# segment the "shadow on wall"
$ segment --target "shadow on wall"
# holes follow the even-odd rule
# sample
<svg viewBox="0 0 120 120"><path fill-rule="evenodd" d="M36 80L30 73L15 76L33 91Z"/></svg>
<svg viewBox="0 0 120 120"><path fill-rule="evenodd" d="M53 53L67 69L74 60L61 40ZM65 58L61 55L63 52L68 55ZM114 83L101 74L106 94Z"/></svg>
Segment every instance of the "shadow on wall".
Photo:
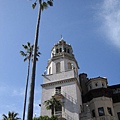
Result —
<svg viewBox="0 0 120 120"><path fill-rule="evenodd" d="M68 94L64 92L64 98L63 102L64 100L64 105L65 109L72 113L78 113L79 109L77 102L77 100L73 98L73 97ZM66 113L66 112L65 111L65 113ZM71 115L71 117L72 117L72 116Z"/></svg>

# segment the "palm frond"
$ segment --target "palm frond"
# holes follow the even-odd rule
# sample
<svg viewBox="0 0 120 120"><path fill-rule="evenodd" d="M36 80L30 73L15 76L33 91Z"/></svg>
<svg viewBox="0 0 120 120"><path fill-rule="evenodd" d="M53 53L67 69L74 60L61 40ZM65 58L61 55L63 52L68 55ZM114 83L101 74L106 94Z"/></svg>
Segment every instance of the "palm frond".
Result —
<svg viewBox="0 0 120 120"><path fill-rule="evenodd" d="M3 120L7 120L8 119L6 115L5 114L1 115L3 116Z"/></svg>
<svg viewBox="0 0 120 120"><path fill-rule="evenodd" d="M11 112L9 111L8 113L8 117L11 118Z"/></svg>
<svg viewBox="0 0 120 120"><path fill-rule="evenodd" d="M45 2L44 1L41 5L41 9L43 10L48 8L48 4Z"/></svg>
<svg viewBox="0 0 120 120"><path fill-rule="evenodd" d="M49 6L53 6L53 0L48 0L47 3Z"/></svg>
<svg viewBox="0 0 120 120"><path fill-rule="evenodd" d="M18 115L18 113L12 112L9 111L7 117L4 113L3 116L2 114L3 118L2 120L19 120L21 119L17 117Z"/></svg>
<svg viewBox="0 0 120 120"><path fill-rule="evenodd" d="M32 8L34 9L36 7L37 3L36 2L32 4Z"/></svg>
<svg viewBox="0 0 120 120"><path fill-rule="evenodd" d="M27 42L28 47L30 47L30 42Z"/></svg>
<svg viewBox="0 0 120 120"><path fill-rule="evenodd" d="M33 51L34 45L31 45L30 42L27 42L27 45L22 45L25 50L25 53L24 51L20 51L20 54L25 57L24 59L24 63L26 60L32 60L33 62L33 53L34 49ZM39 50L39 47L37 47L36 60L37 62L38 60L38 56L39 58L41 53L37 50Z"/></svg>
<svg viewBox="0 0 120 120"><path fill-rule="evenodd" d="M26 58L28 57L24 58L24 62L28 59Z"/></svg>
<svg viewBox="0 0 120 120"><path fill-rule="evenodd" d="M20 53L22 56L26 56L28 54L26 54L22 51L20 51Z"/></svg>
<svg viewBox="0 0 120 120"><path fill-rule="evenodd" d="M28 49L28 46L26 45L21 45L25 48L23 49Z"/></svg>
<svg viewBox="0 0 120 120"><path fill-rule="evenodd" d="M36 53L39 55L42 53L38 52Z"/></svg>

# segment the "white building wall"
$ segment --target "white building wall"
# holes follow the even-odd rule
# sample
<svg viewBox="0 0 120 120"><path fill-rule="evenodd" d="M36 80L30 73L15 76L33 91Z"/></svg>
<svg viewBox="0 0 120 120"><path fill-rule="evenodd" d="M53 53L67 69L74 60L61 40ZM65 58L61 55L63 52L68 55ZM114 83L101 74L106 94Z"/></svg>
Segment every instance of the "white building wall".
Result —
<svg viewBox="0 0 120 120"><path fill-rule="evenodd" d="M41 116L42 116L46 115L51 116L51 111L50 110L46 110L46 108L44 104L44 101L49 100L53 94L54 88L51 86L47 86L49 87L42 87L42 93L41 106Z"/></svg>
<svg viewBox="0 0 120 120"><path fill-rule="evenodd" d="M98 108L103 107L104 109L105 114L106 118L105 116L106 120L108 118L114 118L115 116L113 106L112 99L111 98L103 97L105 96L101 97L95 98L94 99L90 101L89 106L91 112L93 109L95 110L96 118L98 118L98 119L99 120L100 117L101 118L101 116L99 116L98 112ZM112 111L113 116L111 116L108 112L107 107L109 107L113 110Z"/></svg>
<svg viewBox="0 0 120 120"><path fill-rule="evenodd" d="M67 117L70 119L75 120L79 120L79 108L80 104L78 103L77 96L77 92L76 88L77 86L76 82L70 82L72 83L67 83L63 88L63 90L65 94L65 100L64 98L65 104L64 103L65 108L65 112L64 110L65 116L65 117L67 120L66 116Z"/></svg>
<svg viewBox="0 0 120 120"><path fill-rule="evenodd" d="M79 113L81 113L82 109L82 102L81 89L79 85L79 88L77 84L76 86L77 96L77 104L78 104L77 108Z"/></svg>
<svg viewBox="0 0 120 120"><path fill-rule="evenodd" d="M82 102L80 99L81 98L78 98L77 94L80 93L80 92L77 87L76 81L72 81L74 82L67 82L60 84L56 84L51 86L43 87L42 91L42 95L41 110L41 115L49 115L49 116L51 115L51 111L50 110L46 110L44 103L44 101L48 100L52 97L50 96L53 96L55 91L55 87L61 86L61 92L64 97L65 98L61 101L65 102L63 104L62 114L66 119L68 118L74 120L79 120L79 116L80 110L79 112L79 107Z"/></svg>

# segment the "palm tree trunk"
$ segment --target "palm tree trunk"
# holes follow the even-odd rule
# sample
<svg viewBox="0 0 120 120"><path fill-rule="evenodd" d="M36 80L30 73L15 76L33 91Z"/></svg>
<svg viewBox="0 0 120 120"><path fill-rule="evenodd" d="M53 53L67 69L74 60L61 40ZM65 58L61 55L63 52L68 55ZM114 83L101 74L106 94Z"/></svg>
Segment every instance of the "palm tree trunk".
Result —
<svg viewBox="0 0 120 120"><path fill-rule="evenodd" d="M36 31L34 43L34 52L33 57L32 72L31 80L30 89L30 94L29 98L28 109L27 120L32 120L33 114L33 110L34 98L34 94L35 80L36 66L36 57L38 42L39 28L40 24L41 10L41 6L42 0L39 0L39 4L38 17L36 28Z"/></svg>
<svg viewBox="0 0 120 120"><path fill-rule="evenodd" d="M25 115L26 105L27 96L28 84L29 78L30 66L30 60L29 58L28 65L28 72L26 81L25 94L24 99L24 103L23 116L23 120L25 119Z"/></svg>

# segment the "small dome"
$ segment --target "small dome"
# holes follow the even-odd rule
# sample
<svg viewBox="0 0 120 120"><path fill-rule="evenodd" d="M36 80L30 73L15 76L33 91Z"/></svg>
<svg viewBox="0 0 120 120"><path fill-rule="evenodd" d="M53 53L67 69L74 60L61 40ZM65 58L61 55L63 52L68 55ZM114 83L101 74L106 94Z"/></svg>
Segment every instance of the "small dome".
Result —
<svg viewBox="0 0 120 120"><path fill-rule="evenodd" d="M65 54L73 56L73 52L72 48L70 44L67 44L65 40L61 39L62 40L59 40L57 44L54 45L51 51L51 57L57 56Z"/></svg>

